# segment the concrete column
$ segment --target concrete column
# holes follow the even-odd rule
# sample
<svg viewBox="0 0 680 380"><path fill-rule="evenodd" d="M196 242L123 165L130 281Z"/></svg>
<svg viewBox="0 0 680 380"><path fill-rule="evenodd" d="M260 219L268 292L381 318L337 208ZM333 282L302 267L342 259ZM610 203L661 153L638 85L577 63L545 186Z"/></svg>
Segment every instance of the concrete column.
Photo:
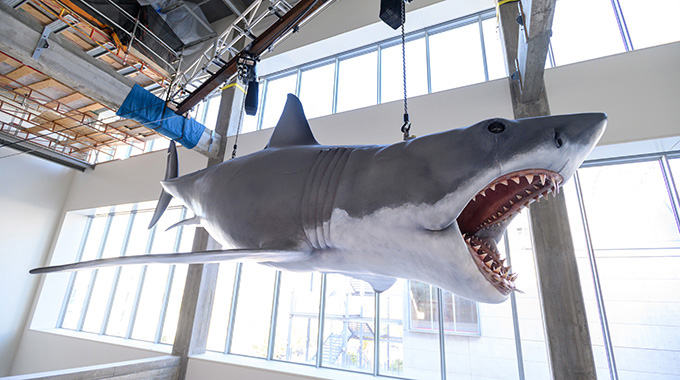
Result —
<svg viewBox="0 0 680 380"><path fill-rule="evenodd" d="M181 357L179 376L179 380L185 379L189 356L205 353L208 334L208 330L218 272L219 264L193 264L189 266L176 334L172 354ZM227 152L227 132L237 127L238 120L244 94L241 90L234 86L222 91L219 111L215 131L221 138L217 140L220 144L217 156L209 159L207 167L216 165L222 162ZM220 249L219 245L208 235L204 228L196 228L192 250Z"/></svg>
<svg viewBox="0 0 680 380"><path fill-rule="evenodd" d="M550 364L553 380L596 379L596 374L584 303L564 195L560 193L556 198L530 205L530 219L539 289ZM546 46L540 47L533 46L530 50L535 53L527 55L527 48L517 44L527 44L526 38L520 38L520 33L524 33L516 21L522 3L512 2L500 6L501 35L503 39L508 72L512 74L517 69L518 63L523 62L523 69L532 71L519 74L534 78L533 91L537 92L530 102L523 102L527 94L523 98L518 80L509 79L514 114L515 118L521 118L551 115L543 79L545 55L542 60L537 58L535 52L542 48L547 55L547 40L537 39L531 42L543 41ZM535 0L527 7L540 9L538 15L541 20L550 19L549 23L534 23L550 31L553 15L545 13L554 11L554 1L546 0ZM532 15L524 14L524 23L528 24ZM547 31L533 31L542 35Z"/></svg>

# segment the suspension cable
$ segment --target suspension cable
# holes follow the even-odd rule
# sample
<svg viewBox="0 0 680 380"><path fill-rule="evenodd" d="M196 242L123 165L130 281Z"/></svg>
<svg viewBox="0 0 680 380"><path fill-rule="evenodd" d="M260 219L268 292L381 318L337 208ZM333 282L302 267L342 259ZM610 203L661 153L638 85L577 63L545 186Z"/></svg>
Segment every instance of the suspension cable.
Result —
<svg viewBox="0 0 680 380"><path fill-rule="evenodd" d="M400 0L401 6L401 34L402 56L402 63L403 85L403 91L404 99L403 97L404 110L403 119L404 123L401 128L401 132L403 133L403 137L404 141L406 141L414 138L415 136L410 135L410 131L411 125L408 109L407 84L406 71L406 62L405 39L405 2L408 0Z"/></svg>

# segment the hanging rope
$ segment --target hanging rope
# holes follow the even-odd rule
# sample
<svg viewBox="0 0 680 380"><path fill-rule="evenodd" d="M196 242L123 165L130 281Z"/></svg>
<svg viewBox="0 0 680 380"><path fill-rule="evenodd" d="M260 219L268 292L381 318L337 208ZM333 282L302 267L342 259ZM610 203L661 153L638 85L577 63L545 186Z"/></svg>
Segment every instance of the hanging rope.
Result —
<svg viewBox="0 0 680 380"><path fill-rule="evenodd" d="M405 4L406 0L401 0L401 34L402 56L403 89L404 99L404 112L403 119L404 123L401 128L401 132L403 133L403 137L404 141L406 141L415 138L415 136L410 135L411 124L408 111L406 65L405 38Z"/></svg>

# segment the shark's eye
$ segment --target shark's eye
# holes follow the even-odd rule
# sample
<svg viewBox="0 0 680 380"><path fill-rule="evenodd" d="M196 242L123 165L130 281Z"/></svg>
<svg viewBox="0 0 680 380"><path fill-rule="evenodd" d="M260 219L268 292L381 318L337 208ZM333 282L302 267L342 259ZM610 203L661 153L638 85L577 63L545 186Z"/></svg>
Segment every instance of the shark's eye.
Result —
<svg viewBox="0 0 680 380"><path fill-rule="evenodd" d="M495 121L489 124L487 128L488 128L489 131L495 134L502 133L505 129L505 127L501 122Z"/></svg>
<svg viewBox="0 0 680 380"><path fill-rule="evenodd" d="M562 144L563 146L563 141L558 131L556 130L554 134L554 141L557 148L561 148Z"/></svg>

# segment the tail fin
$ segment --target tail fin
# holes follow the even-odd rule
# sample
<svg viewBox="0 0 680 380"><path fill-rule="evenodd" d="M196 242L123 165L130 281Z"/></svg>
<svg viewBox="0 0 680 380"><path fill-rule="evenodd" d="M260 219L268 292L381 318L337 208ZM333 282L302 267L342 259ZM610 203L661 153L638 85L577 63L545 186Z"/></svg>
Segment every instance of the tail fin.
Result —
<svg viewBox="0 0 680 380"><path fill-rule="evenodd" d="M167 153L167 162L166 167L165 180L176 178L178 175L178 159L175 141L171 141ZM150 229L156 224L163 214L172 199L172 195L163 190L162 189L155 211L148 227Z"/></svg>

